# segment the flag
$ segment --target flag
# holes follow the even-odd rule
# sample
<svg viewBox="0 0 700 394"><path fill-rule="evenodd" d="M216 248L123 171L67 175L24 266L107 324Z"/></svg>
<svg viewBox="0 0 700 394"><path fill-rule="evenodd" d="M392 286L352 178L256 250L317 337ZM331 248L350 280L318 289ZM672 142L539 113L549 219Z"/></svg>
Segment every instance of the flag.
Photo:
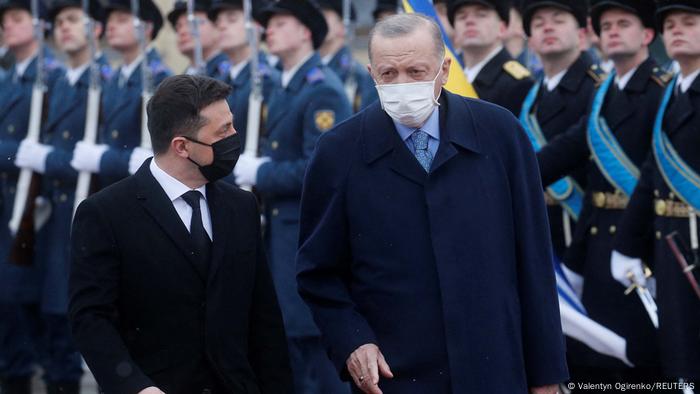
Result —
<svg viewBox="0 0 700 394"><path fill-rule="evenodd" d="M430 0L402 0L403 6L406 13L420 13L431 18L439 25L445 45L446 56L452 59L451 62L449 77L445 87L448 91L467 97L477 98L477 94L472 85L468 82L464 73L461 67L461 62L458 60L451 43L436 13Z"/></svg>

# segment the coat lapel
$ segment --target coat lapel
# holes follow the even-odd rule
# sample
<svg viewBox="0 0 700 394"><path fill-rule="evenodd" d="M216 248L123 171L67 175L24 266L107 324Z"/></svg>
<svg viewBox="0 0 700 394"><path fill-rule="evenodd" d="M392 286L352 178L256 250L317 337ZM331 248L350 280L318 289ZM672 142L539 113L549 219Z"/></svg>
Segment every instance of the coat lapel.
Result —
<svg viewBox="0 0 700 394"><path fill-rule="evenodd" d="M460 148L479 153L479 146L475 131L476 126L471 115L471 111L464 100L457 96L444 90L440 100L440 144L434 160L431 167L431 173L435 172L458 154ZM471 121L464 122L466 117L470 117Z"/></svg>
<svg viewBox="0 0 700 394"><path fill-rule="evenodd" d="M149 167L152 159L148 159L140 168L134 176L137 182L136 198L140 201L144 208L180 250L187 260L203 281L206 281L207 275L203 266L197 261L197 257L194 253L195 248L192 244L189 233L178 215L173 205L165 192L153 176Z"/></svg>
<svg viewBox="0 0 700 394"><path fill-rule="evenodd" d="M231 229L227 227L227 223L235 223L236 221L231 219L231 215L235 216L235 209L222 195L222 189L215 183L207 184L207 202L209 206L213 234L212 249L212 258L208 275L210 280L214 277L224 258L227 246L231 246L231 241L236 242L236 240L226 236L234 233Z"/></svg>

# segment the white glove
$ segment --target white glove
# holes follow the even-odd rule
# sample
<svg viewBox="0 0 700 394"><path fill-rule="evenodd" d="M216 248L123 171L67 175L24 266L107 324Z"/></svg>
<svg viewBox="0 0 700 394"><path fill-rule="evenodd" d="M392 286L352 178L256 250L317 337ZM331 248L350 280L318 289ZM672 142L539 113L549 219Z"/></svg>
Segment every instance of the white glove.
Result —
<svg viewBox="0 0 700 394"><path fill-rule="evenodd" d="M101 157L108 148L105 144L98 145L84 142L85 141L80 141L76 144L73 157L70 163L72 167L78 171L84 171L92 173L99 173Z"/></svg>
<svg viewBox="0 0 700 394"><path fill-rule="evenodd" d="M130 174L136 173L141 166L145 160L153 156L153 151L149 148L136 147L132 152L129 162L129 167L128 169Z"/></svg>
<svg viewBox="0 0 700 394"><path fill-rule="evenodd" d="M581 300L583 289L584 281L584 277L575 272L570 269L564 264L562 262L561 267L564 273L576 295Z"/></svg>
<svg viewBox="0 0 700 394"><path fill-rule="evenodd" d="M25 139L20 144L16 155L15 164L18 168L27 168L42 174L46 171L46 159L49 153L54 149L53 147Z"/></svg>
<svg viewBox="0 0 700 394"><path fill-rule="evenodd" d="M266 162L270 161L270 157L257 157L247 154L241 155L233 171L235 178L235 182L240 186L249 186L251 187L256 185L257 177L257 172L260 166Z"/></svg>
<svg viewBox="0 0 700 394"><path fill-rule="evenodd" d="M623 286L628 287L633 283L628 277L628 273L631 272L633 276L633 281L641 286L646 287L647 283L647 279L644 274L644 271L641 259L626 256L616 251L612 251L611 262L611 272L614 279L622 284Z"/></svg>

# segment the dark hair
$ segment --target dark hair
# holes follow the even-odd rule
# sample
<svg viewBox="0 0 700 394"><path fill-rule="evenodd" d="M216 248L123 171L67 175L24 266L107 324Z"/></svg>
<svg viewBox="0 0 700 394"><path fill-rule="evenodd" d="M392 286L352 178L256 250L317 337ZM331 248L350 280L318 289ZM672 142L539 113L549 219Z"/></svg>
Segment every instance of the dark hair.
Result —
<svg viewBox="0 0 700 394"><path fill-rule="evenodd" d="M147 106L148 126L154 153L161 154L167 151L172 139L177 136L184 136L195 138L198 130L207 123L207 119L199 115L202 109L220 100L225 100L231 92L231 86L210 77L185 75L176 75L167 78L162 81L149 101Z"/></svg>

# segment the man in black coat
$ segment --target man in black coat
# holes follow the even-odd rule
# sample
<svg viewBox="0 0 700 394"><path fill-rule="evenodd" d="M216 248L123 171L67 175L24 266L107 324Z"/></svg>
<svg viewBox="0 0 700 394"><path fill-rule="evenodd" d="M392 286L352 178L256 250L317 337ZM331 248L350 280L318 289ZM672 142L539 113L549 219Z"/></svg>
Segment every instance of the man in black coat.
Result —
<svg viewBox="0 0 700 394"><path fill-rule="evenodd" d="M75 340L88 365L105 393L125 394L136 393L285 393L292 384L283 325L260 237L259 214L254 196L217 180L230 173L238 158L240 143L226 99L231 87L210 78L181 75L165 79L148 104L149 127L155 158L144 163L137 173L88 198L78 208L73 225L70 288L70 317Z"/></svg>

